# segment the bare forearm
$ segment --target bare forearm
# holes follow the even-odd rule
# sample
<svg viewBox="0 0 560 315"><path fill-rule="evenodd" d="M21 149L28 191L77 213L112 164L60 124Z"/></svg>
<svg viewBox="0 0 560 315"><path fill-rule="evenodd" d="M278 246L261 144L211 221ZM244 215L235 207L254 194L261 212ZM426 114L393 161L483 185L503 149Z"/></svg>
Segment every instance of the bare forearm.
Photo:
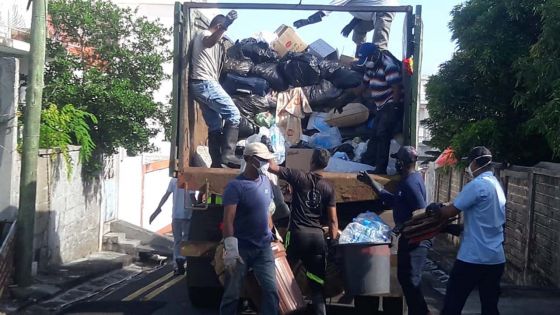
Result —
<svg viewBox="0 0 560 315"><path fill-rule="evenodd" d="M332 238L330 239L334 239L338 238L338 230L339 232L338 225L338 221L336 211L336 207L332 207L330 208L329 209L329 224L328 222L329 230L329 236Z"/></svg>
<svg viewBox="0 0 560 315"><path fill-rule="evenodd" d="M203 39L204 46L207 48L210 48L217 44L218 42L222 37L226 30L225 28L221 28L218 30L211 34L213 35L208 36Z"/></svg>
<svg viewBox="0 0 560 315"><path fill-rule="evenodd" d="M166 192L160 201L158 205L157 209L162 209L160 208L164 205L168 198L171 193L170 192Z"/></svg>
<svg viewBox="0 0 560 315"><path fill-rule="evenodd" d="M440 213L443 218L450 218L454 217L458 215L460 211L452 204L448 204L441 208Z"/></svg>
<svg viewBox="0 0 560 315"><path fill-rule="evenodd" d="M223 231L222 233L224 238L234 236L234 222L236 210L236 205L229 205L231 206L227 206L224 208L223 225Z"/></svg>

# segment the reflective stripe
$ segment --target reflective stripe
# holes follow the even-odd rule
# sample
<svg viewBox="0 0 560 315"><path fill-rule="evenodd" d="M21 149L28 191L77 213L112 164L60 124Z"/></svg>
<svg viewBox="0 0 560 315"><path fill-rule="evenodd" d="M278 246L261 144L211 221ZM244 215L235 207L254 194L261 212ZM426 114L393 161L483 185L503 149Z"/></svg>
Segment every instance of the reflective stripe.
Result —
<svg viewBox="0 0 560 315"><path fill-rule="evenodd" d="M285 249L287 249L290 243L291 234L290 231L288 231L285 238Z"/></svg>
<svg viewBox="0 0 560 315"><path fill-rule="evenodd" d="M306 276L310 279L316 282L321 285L324 285L324 280L317 276L309 272L306 272Z"/></svg>

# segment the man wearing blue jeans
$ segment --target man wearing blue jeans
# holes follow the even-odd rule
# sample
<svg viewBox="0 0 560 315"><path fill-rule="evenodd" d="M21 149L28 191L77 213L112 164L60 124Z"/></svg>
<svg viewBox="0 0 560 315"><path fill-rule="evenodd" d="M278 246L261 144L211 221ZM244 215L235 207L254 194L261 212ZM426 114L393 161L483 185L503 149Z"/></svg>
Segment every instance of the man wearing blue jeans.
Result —
<svg viewBox="0 0 560 315"><path fill-rule="evenodd" d="M228 183L223 196L224 213L223 226L225 278L225 289L220 308L220 315L233 315L237 313L238 301L248 269L251 268L261 288L261 303L260 314L278 314L279 300L276 284L275 271L275 260L271 246L272 237L271 228L272 222L269 210L273 201L273 195L272 186L269 180L261 171L269 169L269 161L275 157L263 143L251 143L245 147L244 158L246 165L245 170L235 179Z"/></svg>
<svg viewBox="0 0 560 315"><path fill-rule="evenodd" d="M397 160L396 167L401 177L395 195L389 192L380 184L370 177L367 173L363 172L358 175L358 179L371 187L381 199L385 205L393 208L393 216L396 226L394 230L397 234L404 223L411 219L414 211L425 208L426 204L426 192L422 176L416 169L416 163L418 156L414 147L405 146L400 148L397 153L391 156ZM398 242L397 271L397 276L405 297L408 307L408 315L426 315L430 313L421 289L422 272L426 261L428 251L431 246L431 240L426 240L416 244L410 244L408 239L401 235Z"/></svg>
<svg viewBox="0 0 560 315"><path fill-rule="evenodd" d="M239 134L240 112L229 95L224 91L219 82L219 77L224 61L225 49L221 42L224 33L237 17L236 11L232 10L227 16L218 15L212 20L208 29L195 35L192 44L192 71L190 77L190 91L201 107L202 113L208 127L208 145L212 162L212 167L226 167L239 168L240 162L235 155L235 150Z"/></svg>
<svg viewBox="0 0 560 315"><path fill-rule="evenodd" d="M505 210L506 199L505 194L498 180L492 172L492 153L486 147L480 146L472 149L468 157L469 164L466 170L472 179L462 190L452 204L446 205L430 204L426 210L438 213L443 218L452 218L462 211L464 218L464 231L456 261L451 272L441 315L460 315L467 299L474 288L478 288L482 315L499 315L498 304L500 292L500 281L503 274L506 260L503 246L504 238Z"/></svg>

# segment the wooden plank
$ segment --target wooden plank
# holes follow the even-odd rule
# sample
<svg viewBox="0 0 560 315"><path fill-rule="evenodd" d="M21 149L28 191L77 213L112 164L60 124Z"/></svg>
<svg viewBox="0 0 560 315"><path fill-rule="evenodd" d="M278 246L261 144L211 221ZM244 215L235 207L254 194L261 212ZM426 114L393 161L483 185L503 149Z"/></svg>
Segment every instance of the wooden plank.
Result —
<svg viewBox="0 0 560 315"><path fill-rule="evenodd" d="M210 192L216 194L222 194L228 182L235 178L239 174L239 170L231 169L211 168L189 167L183 173L179 175L179 179L180 183L185 182L191 187L202 187L207 181L210 186ZM356 179L356 174L352 173L332 173L328 172L323 174L324 178L328 180L334 185L336 193L336 198L337 202L367 201L378 199L371 188ZM391 177L384 177L376 175L370 175L377 181L383 185L389 191L395 191L399 178L395 176Z"/></svg>

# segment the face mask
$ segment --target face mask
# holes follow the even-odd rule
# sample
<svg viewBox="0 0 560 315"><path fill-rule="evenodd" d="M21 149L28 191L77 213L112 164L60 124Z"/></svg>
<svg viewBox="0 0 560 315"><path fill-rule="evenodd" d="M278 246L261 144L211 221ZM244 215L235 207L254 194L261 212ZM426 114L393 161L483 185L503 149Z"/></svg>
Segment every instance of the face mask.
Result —
<svg viewBox="0 0 560 315"><path fill-rule="evenodd" d="M489 161L484 165L480 167L473 171L471 169L472 163L477 160L481 158L486 157L492 158L492 156L490 155L482 155L484 156L480 156L474 159L473 160L466 169L467 174L472 178L474 177L474 173L483 168L487 166L491 163L491 160Z"/></svg>
<svg viewBox="0 0 560 315"><path fill-rule="evenodd" d="M262 161L256 158L253 160L258 162L256 163L251 163L254 168L261 174L263 174L268 171L269 165L268 161Z"/></svg>

